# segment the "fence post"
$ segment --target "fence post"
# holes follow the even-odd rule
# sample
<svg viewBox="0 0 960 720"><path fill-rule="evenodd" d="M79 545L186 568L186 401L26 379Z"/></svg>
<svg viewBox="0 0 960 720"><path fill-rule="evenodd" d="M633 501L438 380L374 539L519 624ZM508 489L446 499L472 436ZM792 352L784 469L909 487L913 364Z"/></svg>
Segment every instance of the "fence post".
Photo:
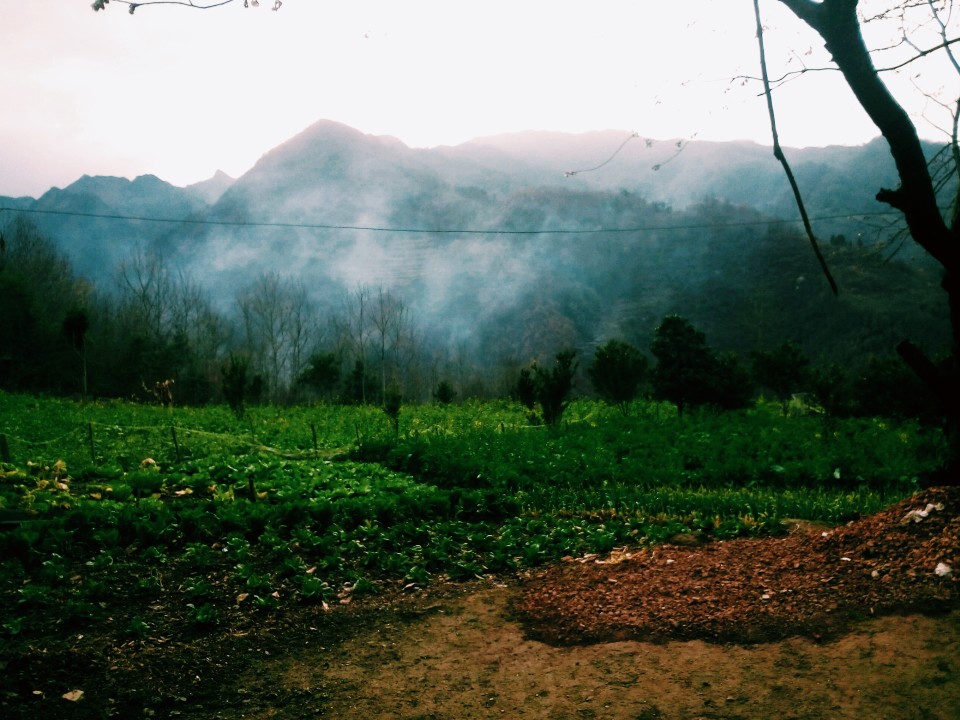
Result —
<svg viewBox="0 0 960 720"><path fill-rule="evenodd" d="M175 426L171 425L171 433L176 455L177 462L181 462L181 452L179 444Z"/></svg>
<svg viewBox="0 0 960 720"><path fill-rule="evenodd" d="M315 424L311 421L310 425L312 437L313 449L315 453L318 451L318 445L316 429Z"/></svg>
<svg viewBox="0 0 960 720"><path fill-rule="evenodd" d="M93 424L92 422L88 422L87 431L88 429L88 437L91 459L92 462L95 466L96 462L96 458L94 437Z"/></svg>

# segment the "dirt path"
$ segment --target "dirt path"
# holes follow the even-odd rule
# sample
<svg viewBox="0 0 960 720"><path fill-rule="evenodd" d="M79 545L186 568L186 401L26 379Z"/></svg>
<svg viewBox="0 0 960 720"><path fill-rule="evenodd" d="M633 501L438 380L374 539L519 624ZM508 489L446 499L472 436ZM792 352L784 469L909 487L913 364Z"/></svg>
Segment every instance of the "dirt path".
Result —
<svg viewBox="0 0 960 720"><path fill-rule="evenodd" d="M558 648L525 638L522 627L511 618L510 603L518 589L491 585L398 620L389 620L333 649L306 646L297 656L279 659L259 681L275 684L278 698L304 698L303 704L264 708L252 718L301 718L305 717L425 719L515 717L562 719L582 718L691 720L695 718L762 719L778 718L925 719L956 720L960 715L960 611L937 617L913 615L868 619L834 641L820 643L802 637L751 646L714 644L701 641L653 643L631 641Z"/></svg>
<svg viewBox="0 0 960 720"><path fill-rule="evenodd" d="M960 567L960 490L932 489L869 517L829 531L799 531L786 538L736 540L693 547L674 545L573 559L528 574L518 584L487 582L446 592L434 588L420 597L406 597L352 614L357 632L329 647L317 647L324 636L304 637L303 652L288 652L247 679L275 692L278 701L247 717L296 719L321 715L338 718L461 719L501 717L693 720L697 718L947 720L960 719L960 610L955 602L957 579L952 568ZM898 608L942 608L940 615L895 614Z"/></svg>

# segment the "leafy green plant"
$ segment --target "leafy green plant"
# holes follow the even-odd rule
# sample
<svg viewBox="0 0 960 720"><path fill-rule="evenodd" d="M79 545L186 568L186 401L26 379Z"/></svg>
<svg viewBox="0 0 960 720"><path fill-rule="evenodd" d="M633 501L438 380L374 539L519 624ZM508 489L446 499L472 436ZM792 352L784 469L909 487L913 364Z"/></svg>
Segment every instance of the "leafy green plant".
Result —
<svg viewBox="0 0 960 720"><path fill-rule="evenodd" d="M147 602L178 589L190 605L184 619L197 631L221 621L217 605L225 576L232 594L249 596L240 608L275 609L292 597L302 602L334 602L377 590L372 578L423 585L442 577L459 580L557 561L564 556L662 542L677 533L692 531L719 538L780 533L779 518L800 517L836 524L877 510L915 490L920 473L939 464L944 449L938 437L913 421L781 414L777 403L725 414L688 409L680 419L671 404L633 401L629 417L603 403L577 399L565 405L563 433L529 426L524 407L517 402L404 405L404 433L386 432L382 409L372 407L259 408L247 416L262 447L250 448L250 428L225 408L174 408L169 414L138 405L88 403L83 413L63 402L0 395L0 411L16 408L39 442L54 428L62 429L64 466L38 457L29 465L2 467L0 497L21 522L0 529L0 553L8 611L0 620L32 632L33 617L46 615L79 625L97 620L111 601L113 578L135 566L137 595ZM180 462L155 450L169 441L171 420L194 453ZM318 459L309 440L311 423L329 449L355 447L358 434L365 439L361 451ZM85 418L94 418L98 456L130 459L126 472L115 462L91 467ZM143 457L159 458L155 470L139 467ZM0 412L0 432L5 426L18 413ZM71 434L64 417L71 417L82 432ZM68 616L60 613L66 601L75 602ZM66 463L80 470L67 481Z"/></svg>
<svg viewBox="0 0 960 720"><path fill-rule="evenodd" d="M150 625L145 622L141 616L135 615L128 621L123 630L123 635L131 639L143 640L148 636L151 629Z"/></svg>
<svg viewBox="0 0 960 720"><path fill-rule="evenodd" d="M183 551L183 559L186 564L197 570L205 570L214 564L214 553L211 547L202 543L195 542L187 544Z"/></svg>
<svg viewBox="0 0 960 720"><path fill-rule="evenodd" d="M187 579L182 587L183 595L193 602L200 602L212 599L215 595L214 587L204 578L200 577L196 577Z"/></svg>
<svg viewBox="0 0 960 720"><path fill-rule="evenodd" d="M157 470L153 469L145 469L131 472L126 475L126 482L131 488L134 494L137 498L141 498L160 493L164 489L165 476Z"/></svg>
<svg viewBox="0 0 960 720"><path fill-rule="evenodd" d="M55 600L55 595L53 591L49 586L31 583L19 588L17 592L19 603L28 606L42 606L52 604Z"/></svg>
<svg viewBox="0 0 960 720"><path fill-rule="evenodd" d="M199 606L193 603L187 603L188 612L187 619L193 625L199 628L214 626L220 624L220 615L216 608L210 603L204 603Z"/></svg>
<svg viewBox="0 0 960 720"><path fill-rule="evenodd" d="M332 600L335 596L335 592L327 582L317 577L313 574L304 574L294 578L294 583L302 600L306 602L318 603Z"/></svg>

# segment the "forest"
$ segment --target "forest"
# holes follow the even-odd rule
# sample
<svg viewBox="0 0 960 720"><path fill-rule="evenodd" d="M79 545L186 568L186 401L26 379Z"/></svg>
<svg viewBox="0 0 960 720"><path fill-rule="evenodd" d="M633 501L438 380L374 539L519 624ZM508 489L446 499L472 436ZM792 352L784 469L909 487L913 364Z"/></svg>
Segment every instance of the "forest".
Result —
<svg viewBox="0 0 960 720"><path fill-rule="evenodd" d="M563 350L576 353L575 396L597 397L587 372L598 349L611 340L627 343L652 362L651 344L665 317L678 315L704 335L710 352L742 367L749 397L771 392L753 370L757 359L789 345L809 370L790 392L814 392L815 378L859 391L866 413L875 413L878 383L887 389L890 411L914 416L925 395L894 355L895 344L907 338L937 353L948 349L948 323L935 269L919 260L890 259L884 249L834 236L825 251L844 291L833 297L802 240L781 226L742 223L753 212L713 201L679 214L654 204L646 212L682 223L697 219L717 225L709 235L689 234L638 243L624 239L583 241L580 237L523 238L489 248L520 267L461 282L451 308L431 307L415 286L339 285L318 294L302 277L268 270L249 279L223 299L159 252L135 249L97 283L76 274L68 258L28 218L18 217L5 226L0 268L0 388L84 398L123 398L196 405L228 401L232 392L251 404L326 401L382 404L388 387L406 402L428 402L439 395L462 400L510 397L522 368L549 364ZM597 203L594 194L556 196L545 193L535 203L584 213ZM518 285L508 296L489 297L488 283ZM614 195L603 200L645 206L638 198ZM168 381L169 399L156 396L157 385ZM613 268L630 268L628 273L611 274Z"/></svg>

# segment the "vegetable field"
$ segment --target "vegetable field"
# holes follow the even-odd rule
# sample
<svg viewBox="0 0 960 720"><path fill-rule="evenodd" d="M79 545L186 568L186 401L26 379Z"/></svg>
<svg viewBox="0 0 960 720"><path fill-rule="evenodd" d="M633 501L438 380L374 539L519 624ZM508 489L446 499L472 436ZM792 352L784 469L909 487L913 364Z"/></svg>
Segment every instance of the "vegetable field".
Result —
<svg viewBox="0 0 960 720"><path fill-rule="evenodd" d="M99 628L137 641L167 622L194 633L306 602L331 606L388 587L414 589L441 579L462 580L540 565L568 556L661 542L679 534L720 538L781 534L785 517L837 524L878 510L916 490L919 475L937 466L942 450L938 431L885 420L838 420L812 415L783 416L775 404L737 413L677 415L670 405L636 404L628 417L602 404L582 401L571 404L560 427L529 426L523 407L506 402L402 407L398 426L378 407L253 407L241 421L227 407L169 408L117 402L87 404L0 393L0 449L4 454L0 484L0 647L59 629Z"/></svg>

